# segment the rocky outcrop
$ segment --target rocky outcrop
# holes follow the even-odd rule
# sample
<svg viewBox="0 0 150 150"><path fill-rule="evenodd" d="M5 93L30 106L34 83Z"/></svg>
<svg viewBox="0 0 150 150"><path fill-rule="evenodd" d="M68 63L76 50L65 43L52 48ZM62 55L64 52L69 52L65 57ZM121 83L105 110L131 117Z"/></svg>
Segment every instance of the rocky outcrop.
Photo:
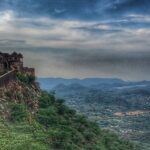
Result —
<svg viewBox="0 0 150 150"><path fill-rule="evenodd" d="M5 118L7 118L9 115L9 110L11 103L24 103L28 105L31 110L32 113L35 113L38 109L38 99L41 94L41 93L36 83L31 83L33 84L28 85L16 79L14 82L14 80L10 82L4 87L0 89L0 114Z"/></svg>

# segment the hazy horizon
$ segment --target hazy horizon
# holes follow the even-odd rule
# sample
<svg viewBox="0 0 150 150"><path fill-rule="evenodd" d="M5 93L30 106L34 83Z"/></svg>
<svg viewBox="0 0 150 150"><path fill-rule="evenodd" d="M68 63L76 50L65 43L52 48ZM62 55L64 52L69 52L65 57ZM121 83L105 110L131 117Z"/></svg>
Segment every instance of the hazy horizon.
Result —
<svg viewBox="0 0 150 150"><path fill-rule="evenodd" d="M107 80L107 79L110 80L108 79L121 80L127 82L139 82L146 81L150 81L150 80L126 80L121 78L117 78L113 77L115 78L109 77L105 78L107 77L90 77L76 78L77 77L69 78L64 77L56 76L58 77L54 76L56 77L49 76L45 76L41 77L42 76L37 76L37 79L59 79L72 80L77 80L75 79L79 80L92 79L98 79L102 80L100 79L104 80L102 79Z"/></svg>

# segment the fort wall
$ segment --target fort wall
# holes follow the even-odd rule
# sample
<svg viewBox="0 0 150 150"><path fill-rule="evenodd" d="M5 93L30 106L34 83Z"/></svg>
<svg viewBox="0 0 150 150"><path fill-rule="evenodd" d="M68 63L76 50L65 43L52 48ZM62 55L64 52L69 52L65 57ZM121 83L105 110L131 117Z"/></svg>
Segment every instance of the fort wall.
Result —
<svg viewBox="0 0 150 150"><path fill-rule="evenodd" d="M7 85L8 83L12 81L15 81L16 79L16 72L17 71L14 70L10 71L0 76L0 87L8 86Z"/></svg>
<svg viewBox="0 0 150 150"><path fill-rule="evenodd" d="M23 55L19 53L19 54L15 52L14 52L11 54L5 53L1 53L0 51L0 87L7 85L9 82L16 79L16 72L20 72L25 74L28 75L35 76L35 69L33 68L24 67L23 64Z"/></svg>

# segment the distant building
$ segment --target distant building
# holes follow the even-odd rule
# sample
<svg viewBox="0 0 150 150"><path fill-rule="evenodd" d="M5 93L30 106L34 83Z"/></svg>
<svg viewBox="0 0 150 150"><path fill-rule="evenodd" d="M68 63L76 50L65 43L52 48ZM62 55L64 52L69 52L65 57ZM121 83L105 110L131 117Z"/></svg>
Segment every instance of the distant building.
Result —
<svg viewBox="0 0 150 150"><path fill-rule="evenodd" d="M12 54L5 53L1 53L0 51L0 75L1 75L11 70L14 70L19 71L28 75L30 75L35 76L35 72L34 68L30 68L26 67L23 66L23 55L20 53L13 52Z"/></svg>

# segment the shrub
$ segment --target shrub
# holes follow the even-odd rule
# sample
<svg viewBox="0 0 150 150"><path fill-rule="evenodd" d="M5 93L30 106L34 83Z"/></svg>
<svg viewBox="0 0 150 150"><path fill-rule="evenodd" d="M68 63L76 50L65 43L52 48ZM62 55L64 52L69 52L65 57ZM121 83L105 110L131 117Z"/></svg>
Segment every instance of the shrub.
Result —
<svg viewBox="0 0 150 150"><path fill-rule="evenodd" d="M39 107L42 108L46 108L53 104L55 101L55 97L53 95L43 94L39 99Z"/></svg>
<svg viewBox="0 0 150 150"><path fill-rule="evenodd" d="M51 107L44 109L40 109L37 114L37 118L38 122L46 127L50 127L48 126L53 125L57 124L58 120L56 116L56 112L55 108Z"/></svg>
<svg viewBox="0 0 150 150"><path fill-rule="evenodd" d="M24 74L20 72L18 72L17 75L17 79L24 83L29 84L31 84L35 81L35 77L31 75Z"/></svg>
<svg viewBox="0 0 150 150"><path fill-rule="evenodd" d="M24 105L20 104L13 104L11 107L11 112L10 116L11 120L16 121L24 121L28 116L28 112Z"/></svg>
<svg viewBox="0 0 150 150"><path fill-rule="evenodd" d="M65 101L66 100L61 99L57 99L56 104L57 105L63 105Z"/></svg>
<svg viewBox="0 0 150 150"><path fill-rule="evenodd" d="M27 75L28 79L28 83L33 83L35 80L35 76L29 75Z"/></svg>

